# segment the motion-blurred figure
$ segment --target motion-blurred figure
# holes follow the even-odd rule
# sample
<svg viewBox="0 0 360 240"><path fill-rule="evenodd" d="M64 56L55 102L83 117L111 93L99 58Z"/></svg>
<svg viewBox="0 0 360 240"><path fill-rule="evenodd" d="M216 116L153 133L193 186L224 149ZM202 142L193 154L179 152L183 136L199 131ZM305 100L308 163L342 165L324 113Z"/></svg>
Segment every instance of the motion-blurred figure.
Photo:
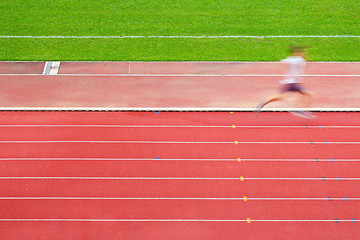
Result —
<svg viewBox="0 0 360 240"><path fill-rule="evenodd" d="M290 46L290 56L280 62L286 63L288 66L288 75L286 79L280 81L281 88L279 93L275 95L269 97L259 102L255 109L257 113L266 105L272 102L282 100L289 97L291 93L297 93L301 94L301 101L298 102L305 107L310 107L313 95L313 93L304 87L302 81L301 77L304 73L306 62L306 56L304 47L298 46ZM291 112L302 117L311 118L315 116L307 112L301 112L293 111Z"/></svg>

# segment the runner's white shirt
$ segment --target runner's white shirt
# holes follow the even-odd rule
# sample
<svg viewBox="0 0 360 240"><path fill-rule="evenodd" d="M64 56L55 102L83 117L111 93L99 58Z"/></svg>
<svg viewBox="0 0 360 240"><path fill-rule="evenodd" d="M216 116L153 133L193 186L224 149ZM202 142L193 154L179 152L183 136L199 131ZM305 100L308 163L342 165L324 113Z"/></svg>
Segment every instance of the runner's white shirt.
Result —
<svg viewBox="0 0 360 240"><path fill-rule="evenodd" d="M300 56L290 56L280 62L288 63L289 67L288 75L286 79L280 81L281 85L282 84L301 83L302 81L300 76L298 75L303 75L305 68L306 63L305 59Z"/></svg>

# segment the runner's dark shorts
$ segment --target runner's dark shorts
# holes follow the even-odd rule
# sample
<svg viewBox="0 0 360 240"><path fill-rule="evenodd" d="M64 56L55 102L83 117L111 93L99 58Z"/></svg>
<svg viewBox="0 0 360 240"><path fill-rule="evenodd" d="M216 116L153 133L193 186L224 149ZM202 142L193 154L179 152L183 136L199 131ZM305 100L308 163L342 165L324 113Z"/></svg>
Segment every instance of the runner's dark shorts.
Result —
<svg viewBox="0 0 360 240"><path fill-rule="evenodd" d="M290 83L288 84L282 84L280 91L283 93L286 92L296 92L303 93L307 90L306 89L302 84L296 83Z"/></svg>

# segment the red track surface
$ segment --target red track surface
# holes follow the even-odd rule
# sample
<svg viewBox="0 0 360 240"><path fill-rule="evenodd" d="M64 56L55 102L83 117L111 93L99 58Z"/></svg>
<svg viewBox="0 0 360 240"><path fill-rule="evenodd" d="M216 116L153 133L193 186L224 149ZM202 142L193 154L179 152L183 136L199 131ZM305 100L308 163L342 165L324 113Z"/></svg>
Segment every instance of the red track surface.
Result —
<svg viewBox="0 0 360 240"><path fill-rule="evenodd" d="M0 62L0 88L2 92L0 102L2 107L86 107L109 108L117 107L122 108L226 108L254 108L261 98L276 93L279 87L278 81L283 79L287 71L282 64L274 62L261 62L257 63L245 62L113 62L61 62L57 76L41 75L44 63L27 62L23 63ZM307 64L304 80L305 85L315 93L313 108L360 108L360 63L332 63L312 62ZM268 107L293 107L293 101L271 103Z"/></svg>
<svg viewBox="0 0 360 240"><path fill-rule="evenodd" d="M288 113L261 113L256 119L253 113L205 112L198 113L144 112L0 112L0 240L39 239L73 239L77 240L114 239L135 240L204 239L356 239L360 237L359 223L360 219L360 113L317 113L317 118L310 120L295 117ZM171 107L196 107L254 107L260 98L275 92L285 70L280 63L202 62L165 63L157 62L62 62L57 76L42 75L45 62L0 62L1 107L8 107ZM360 108L360 63L308 63L304 79L306 86L315 92L314 107L341 108ZM272 107L288 107L290 103L274 103Z"/></svg>
<svg viewBox="0 0 360 240"><path fill-rule="evenodd" d="M360 219L360 113L317 113L317 118L312 120L297 118L288 113L261 113L256 119L253 113L205 112L200 113L140 112L2 112L0 122L0 235L2 239L151 239L262 239L357 239L360 235L359 223ZM62 142L36 142L32 141L66 141Z"/></svg>
<svg viewBox="0 0 360 240"><path fill-rule="evenodd" d="M59 71L59 74L139 74L221 74L225 75L232 74L284 74L286 71L285 67L277 62L63 62ZM306 74L323 74L344 75L351 74L356 75L360 74L359 63L350 63L314 62L309 62L307 65Z"/></svg>

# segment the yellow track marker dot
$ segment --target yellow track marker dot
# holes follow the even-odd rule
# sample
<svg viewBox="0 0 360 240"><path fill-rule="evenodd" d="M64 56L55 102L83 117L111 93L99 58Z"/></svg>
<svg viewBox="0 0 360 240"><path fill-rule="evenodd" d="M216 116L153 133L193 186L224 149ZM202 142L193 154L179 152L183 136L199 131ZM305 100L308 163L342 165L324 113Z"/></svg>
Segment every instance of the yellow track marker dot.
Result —
<svg viewBox="0 0 360 240"><path fill-rule="evenodd" d="M241 181L244 181L244 177L242 175L240 178Z"/></svg>
<svg viewBox="0 0 360 240"><path fill-rule="evenodd" d="M237 161L240 162L242 161L241 158L237 158Z"/></svg>
<svg viewBox="0 0 360 240"><path fill-rule="evenodd" d="M247 200L247 197L245 196L244 195L243 199L246 203Z"/></svg>
<svg viewBox="0 0 360 240"><path fill-rule="evenodd" d="M233 112L230 112L230 114L233 114Z"/></svg>
<svg viewBox="0 0 360 240"><path fill-rule="evenodd" d="M238 143L238 141L235 141L236 146Z"/></svg>
<svg viewBox="0 0 360 240"><path fill-rule="evenodd" d="M247 218L247 223L251 223L251 219L249 218Z"/></svg>
<svg viewBox="0 0 360 240"><path fill-rule="evenodd" d="M235 125L231 125L233 126L231 127L235 129L237 127Z"/></svg>

